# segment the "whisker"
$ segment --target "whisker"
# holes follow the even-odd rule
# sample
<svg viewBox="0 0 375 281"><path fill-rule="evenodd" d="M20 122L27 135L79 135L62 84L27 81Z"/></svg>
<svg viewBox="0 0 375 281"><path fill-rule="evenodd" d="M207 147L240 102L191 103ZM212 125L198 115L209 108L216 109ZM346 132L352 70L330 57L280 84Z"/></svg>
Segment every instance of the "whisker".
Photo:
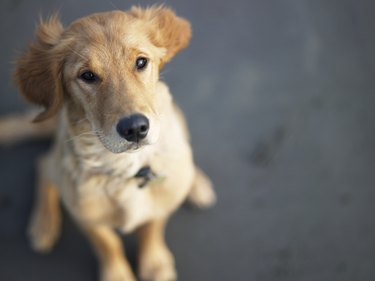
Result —
<svg viewBox="0 0 375 281"><path fill-rule="evenodd" d="M119 115L116 113L109 113L104 112L101 114L105 115L110 116Z"/></svg>
<svg viewBox="0 0 375 281"><path fill-rule="evenodd" d="M160 79L163 80L164 80L164 75L168 73L169 71L170 73L170 69L163 69L159 74Z"/></svg>
<svg viewBox="0 0 375 281"><path fill-rule="evenodd" d="M109 1L109 4L111 4L111 6L117 10L121 10L111 1Z"/></svg>
<svg viewBox="0 0 375 281"><path fill-rule="evenodd" d="M77 121L76 120L76 124L82 123L83 122L89 119L85 118L87 117L81 119Z"/></svg>
<svg viewBox="0 0 375 281"><path fill-rule="evenodd" d="M90 131L84 132L78 135L74 136L73 136L70 138L66 140L65 139L65 143L76 140L76 139L83 138L85 136L97 136L99 134L101 135L103 132L100 130L93 130L95 131Z"/></svg>
<svg viewBox="0 0 375 281"><path fill-rule="evenodd" d="M71 51L86 61L89 59L83 55L79 53L69 46L68 47L70 51Z"/></svg>

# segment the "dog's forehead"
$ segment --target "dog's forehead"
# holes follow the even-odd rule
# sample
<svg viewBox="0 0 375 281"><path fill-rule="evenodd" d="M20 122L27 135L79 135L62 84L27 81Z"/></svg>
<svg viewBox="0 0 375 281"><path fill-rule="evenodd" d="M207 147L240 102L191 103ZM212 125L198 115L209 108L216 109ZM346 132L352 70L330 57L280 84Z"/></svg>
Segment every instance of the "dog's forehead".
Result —
<svg viewBox="0 0 375 281"><path fill-rule="evenodd" d="M124 62L127 58L133 60L135 56L161 57L165 54L165 49L153 45L150 40L149 27L146 23L133 17L123 12L112 12L95 14L78 20L72 23L66 31L65 35L74 42L70 56L72 60L84 64L90 64L101 65L111 61L116 62L120 60Z"/></svg>
<svg viewBox="0 0 375 281"><path fill-rule="evenodd" d="M71 24L67 31L68 34L84 44L91 45L98 47L103 46L108 49L110 47L118 48L120 46L130 49L134 49L149 45L149 30L147 25L143 22L124 12L118 11L110 12L94 14L90 16L79 19Z"/></svg>

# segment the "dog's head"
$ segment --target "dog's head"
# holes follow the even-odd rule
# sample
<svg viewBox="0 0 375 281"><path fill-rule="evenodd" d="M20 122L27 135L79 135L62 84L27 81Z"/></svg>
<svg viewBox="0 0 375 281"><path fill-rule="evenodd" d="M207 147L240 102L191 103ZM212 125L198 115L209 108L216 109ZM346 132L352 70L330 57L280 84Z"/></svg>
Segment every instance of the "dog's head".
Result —
<svg viewBox="0 0 375 281"><path fill-rule="evenodd" d="M36 40L17 61L15 79L24 97L28 100L46 109L35 118L36 123L56 115L64 103L70 104L86 118L104 146L114 153L133 150L146 144L154 143L158 139L161 102L157 89L160 69L179 51L188 45L191 35L190 24L185 20L176 16L170 9L163 7L155 7L144 9L136 7L127 12L118 11L96 14L77 20L64 30L56 15L38 25Z"/></svg>

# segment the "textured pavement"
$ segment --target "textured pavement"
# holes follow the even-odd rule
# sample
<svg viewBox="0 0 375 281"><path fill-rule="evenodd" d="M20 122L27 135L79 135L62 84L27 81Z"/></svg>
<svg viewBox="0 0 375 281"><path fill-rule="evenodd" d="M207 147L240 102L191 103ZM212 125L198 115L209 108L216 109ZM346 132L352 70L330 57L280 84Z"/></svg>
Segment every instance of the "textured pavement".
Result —
<svg viewBox="0 0 375 281"><path fill-rule="evenodd" d="M162 74L179 104L185 111L191 131L196 160L213 179L219 198L217 206L209 211L201 212L184 207L173 216L167 230L168 243L175 254L180 281L355 281L375 281L375 171L375 94L375 31L374 2L358 0L315 1L299 0L231 0L202 1L164 1L193 23L193 38L190 46L167 65ZM0 281L64 280L77 281L97 280L97 262L86 240L65 212L62 236L55 249L48 255L35 254L29 247L25 233L33 195L35 177L34 164L36 157L48 149L48 141L26 143L8 148L0 148ZM133 3L147 5L152 1L112 1L2 0L0 4L0 115L27 109L11 82L12 61L32 37L39 14L47 15L58 9L65 24L81 16L95 12L129 8ZM136 240L130 235L126 240L127 254L134 265Z"/></svg>

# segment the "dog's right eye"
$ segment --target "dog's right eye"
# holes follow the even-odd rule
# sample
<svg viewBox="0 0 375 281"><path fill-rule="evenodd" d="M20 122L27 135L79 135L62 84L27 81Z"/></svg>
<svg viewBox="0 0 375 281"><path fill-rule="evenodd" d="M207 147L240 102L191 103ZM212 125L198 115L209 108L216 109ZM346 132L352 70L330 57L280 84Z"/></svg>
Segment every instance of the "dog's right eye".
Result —
<svg viewBox="0 0 375 281"><path fill-rule="evenodd" d="M80 77L84 82L89 83L93 83L97 81L98 79L98 78L93 72L89 71L87 71L83 72L80 76Z"/></svg>

